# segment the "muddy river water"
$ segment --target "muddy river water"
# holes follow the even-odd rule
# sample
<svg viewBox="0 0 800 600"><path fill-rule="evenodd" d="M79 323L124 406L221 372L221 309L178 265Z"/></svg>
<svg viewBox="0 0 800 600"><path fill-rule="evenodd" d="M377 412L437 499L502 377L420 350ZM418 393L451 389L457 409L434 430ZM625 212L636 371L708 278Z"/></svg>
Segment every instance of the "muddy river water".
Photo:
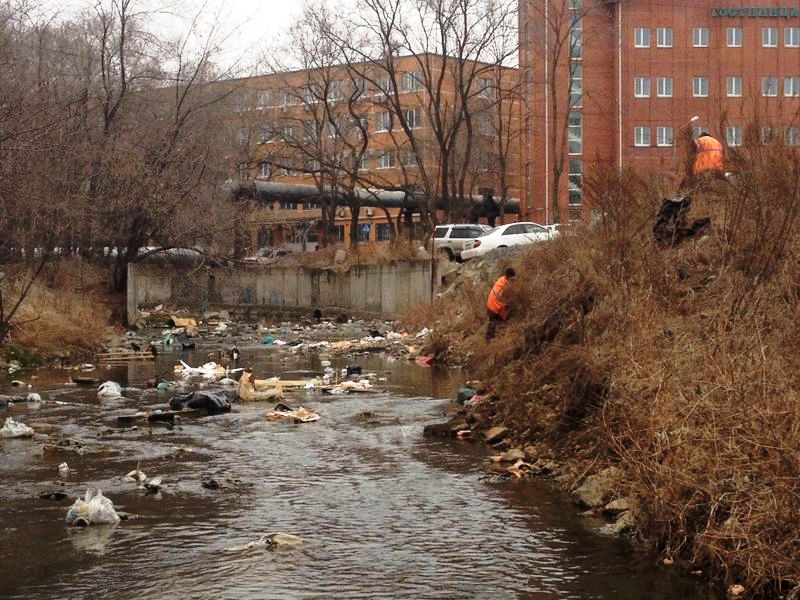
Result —
<svg viewBox="0 0 800 600"><path fill-rule="evenodd" d="M60 436L80 438L91 450L81 455L42 456L39 440L0 440L0 598L237 598L566 598L675 599L709 597L697 582L639 560L624 541L597 534L542 481L491 482L482 476L485 451L480 445L423 439L422 428L449 412L462 375L374 357L358 359L363 368L379 374L381 394L326 396L311 392L290 393L286 402L319 411L320 421L298 425L264 420L269 404L236 405L229 415L184 419L173 429L157 426L120 431L115 423L114 412L164 403L169 397L145 388L144 382L157 371L171 371L172 357L102 371L100 376L134 389L124 391L129 400L99 401L94 388L66 387L67 372L41 370L33 384L42 397L70 404L16 405L0 413L25 421L57 424ZM89 487L99 488L132 518L117 525L74 529L64 526L67 507ZM321 372L318 357L296 356L286 349L246 349L239 363L253 365L259 374L298 378ZM225 551L271 532L288 532L307 540L299 549ZM121 477L139 464L146 475L163 477L162 493L146 496ZM70 497L59 501L37 499L39 492L63 489ZM200 485L207 478L240 480L212 491ZM65 460L73 471L64 479L58 476L57 466ZM199 365L206 356L185 354L184 359ZM349 363L344 358L333 361L337 368Z"/></svg>

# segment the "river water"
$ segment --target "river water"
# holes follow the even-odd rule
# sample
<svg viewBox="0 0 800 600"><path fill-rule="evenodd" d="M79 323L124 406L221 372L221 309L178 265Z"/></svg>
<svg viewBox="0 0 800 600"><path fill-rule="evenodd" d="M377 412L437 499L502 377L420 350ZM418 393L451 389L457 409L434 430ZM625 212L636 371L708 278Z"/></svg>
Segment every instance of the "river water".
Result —
<svg viewBox="0 0 800 600"><path fill-rule="evenodd" d="M236 405L229 415L185 419L172 430L158 426L119 431L114 412L164 403L168 397L143 389L146 378L171 370L172 358L157 361L101 371L103 377L137 389L124 391L129 400L100 402L94 388L65 387L68 372L40 370L33 384L42 397L71 404L17 405L0 413L24 421L58 424L60 436L80 438L93 451L80 455L42 455L39 441L0 439L0 598L237 598L570 598L661 599L709 597L697 582L637 559L626 542L599 534L542 481L491 482L482 476L485 451L480 445L423 439L422 426L444 419L462 377L458 371L427 369L408 362L369 357L357 362L380 376L381 394L325 396L310 392L291 393L285 401L320 412L320 421L299 425L265 421L265 404ZM64 523L67 507L89 487L99 488L132 518L114 527L67 528ZM318 357L296 356L287 350L250 349L239 363L255 366L258 376L308 377L321 371ZM233 552L225 550L272 532L289 532L307 540L300 548ZM148 476L161 476L165 484L160 495L144 495L121 477L138 465ZM65 490L70 498L58 501L37 499L40 491ZM202 479L239 480L214 491L201 487ZM65 459L73 470L65 480L58 477L57 465ZM204 354L183 356L194 365L205 361ZM333 361L336 368L348 364L345 358Z"/></svg>

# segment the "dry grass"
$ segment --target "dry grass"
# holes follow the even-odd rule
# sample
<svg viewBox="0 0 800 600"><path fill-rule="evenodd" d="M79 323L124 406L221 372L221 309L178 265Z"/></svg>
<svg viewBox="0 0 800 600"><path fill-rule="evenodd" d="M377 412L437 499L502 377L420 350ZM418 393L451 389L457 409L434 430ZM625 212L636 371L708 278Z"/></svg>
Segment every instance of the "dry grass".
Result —
<svg viewBox="0 0 800 600"><path fill-rule="evenodd" d="M548 443L575 459L618 464L626 475L624 492L638 498L638 522L643 538L657 552L705 569L726 583L743 583L755 594L775 594L800 586L800 416L800 334L796 325L800 290L800 163L781 148L745 148L734 166L739 174L734 182L717 182L696 194L692 217L711 216L714 223L709 235L674 248L660 248L653 242L651 228L663 192L633 173L596 173L586 188L606 214L601 223L529 251L516 265L519 281L514 292L512 320L489 346L477 339L484 331L483 301L495 274L435 307L437 336L433 344L442 356L468 356L471 372L491 385L497 418L513 429L519 442ZM457 316L445 307L464 303L475 306Z"/></svg>
<svg viewBox="0 0 800 600"><path fill-rule="evenodd" d="M31 292L14 319L19 325L12 330L10 344L22 347L29 351L45 355L70 351L86 351L98 348L108 333L112 310L105 289L104 274L101 270L76 261L65 259L50 265L31 289Z"/></svg>

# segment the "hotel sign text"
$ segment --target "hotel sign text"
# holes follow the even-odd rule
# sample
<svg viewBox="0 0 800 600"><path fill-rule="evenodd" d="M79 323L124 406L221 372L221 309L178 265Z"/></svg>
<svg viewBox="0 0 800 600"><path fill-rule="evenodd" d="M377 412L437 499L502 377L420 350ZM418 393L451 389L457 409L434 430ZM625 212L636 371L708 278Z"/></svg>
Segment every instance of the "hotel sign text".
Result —
<svg viewBox="0 0 800 600"><path fill-rule="evenodd" d="M732 7L726 8L716 7L712 7L711 17L782 17L786 18L793 17L800 17L800 8L778 7Z"/></svg>

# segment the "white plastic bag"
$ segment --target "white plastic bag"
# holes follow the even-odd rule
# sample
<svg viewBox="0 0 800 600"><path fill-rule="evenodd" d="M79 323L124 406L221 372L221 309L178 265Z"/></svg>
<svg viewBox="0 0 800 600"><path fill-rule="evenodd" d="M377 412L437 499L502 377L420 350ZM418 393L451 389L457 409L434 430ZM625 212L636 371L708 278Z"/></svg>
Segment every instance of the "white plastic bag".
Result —
<svg viewBox="0 0 800 600"><path fill-rule="evenodd" d="M0 438L8 438L31 437L34 435L34 430L22 423L15 421L12 417L7 417L4 426L0 430Z"/></svg>
<svg viewBox="0 0 800 600"><path fill-rule="evenodd" d="M120 518L115 509L111 500L103 496L102 491L98 490L93 496L93 489L87 489L84 500L78 499L74 503L70 508L66 517L66 521L68 525L84 526L99 524L115 524L119 522Z"/></svg>
<svg viewBox="0 0 800 600"><path fill-rule="evenodd" d="M100 387L98 391L98 398L103 399L103 398L110 399L120 398L122 394L122 390L121 386L117 383L112 381L105 381Z"/></svg>

